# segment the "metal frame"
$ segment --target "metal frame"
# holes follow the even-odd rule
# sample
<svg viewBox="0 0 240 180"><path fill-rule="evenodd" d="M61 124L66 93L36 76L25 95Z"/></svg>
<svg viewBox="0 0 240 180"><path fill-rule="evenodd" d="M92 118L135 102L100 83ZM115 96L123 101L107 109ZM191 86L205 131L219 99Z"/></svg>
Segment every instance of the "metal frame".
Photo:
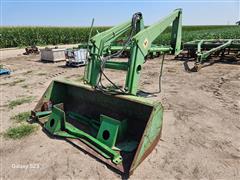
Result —
<svg viewBox="0 0 240 180"><path fill-rule="evenodd" d="M37 121L51 134L58 137L59 136L74 144L78 147L82 148L84 152L88 153L122 173L131 174L138 166L152 151L160 139L163 120L163 108L160 102L152 101L148 99L136 96L128 95L120 95L112 96L96 91L88 85L81 84L76 82L62 81L56 80L51 83L31 113L31 117L33 121ZM124 141L126 141L128 137L125 132L126 125L124 121L128 121L129 129L127 131L131 131L132 133L137 132L141 134L137 139L137 143L134 145L134 149L128 150L124 149L128 153L119 153L119 149L112 148L104 143L99 143L99 141L96 134L89 133L84 129L78 128L77 123L93 128L97 133L101 126L101 120L93 118L92 115L95 116L95 112L88 111L93 105L96 109L96 111L100 116L96 115L101 118L101 114L106 114L109 118L117 120L118 118L110 114L123 115L124 118L121 121L121 126L118 130L118 134L123 136L118 136ZM69 109L69 107L74 107L74 109ZM99 107L102 111L97 111ZM53 104L53 109L49 110L52 106ZM116 143L116 147L120 147ZM74 104L79 101L79 104ZM104 119L106 116L102 116Z"/></svg>
<svg viewBox="0 0 240 180"><path fill-rule="evenodd" d="M171 43L169 47L160 47L156 50L159 52L170 52L175 55L179 54L181 50L182 19L182 9L177 9L169 15L158 22L152 25L145 29L144 28L143 18L140 18L137 22L137 31L131 42L130 53L130 57L128 62L118 62L110 60L105 63L105 68L108 68L118 70L123 70L127 71L125 85L124 89L125 93L135 95L137 94L139 78L143 63L145 62L145 58L148 53L151 49L152 42L170 25L173 23L172 32ZM98 34L91 39L92 45L90 55L89 62L85 70L84 78L87 84L89 84L96 88L101 70L101 63L105 50L110 46L112 42L125 33L131 28L131 21L129 21L120 25Z"/></svg>
<svg viewBox="0 0 240 180"><path fill-rule="evenodd" d="M220 40L215 39L211 39L207 40L207 39L205 40L199 40L188 42L184 44L184 48L188 50L196 50L197 60L198 63L204 63L209 57L215 53L227 49L225 48L233 49L239 51L240 51L240 39L218 39Z"/></svg>
<svg viewBox="0 0 240 180"><path fill-rule="evenodd" d="M11 71L7 69L4 69L0 68L0 75L10 75Z"/></svg>
<svg viewBox="0 0 240 180"><path fill-rule="evenodd" d="M162 47L154 48L162 52L169 51L173 54L178 54L181 49L181 17L182 11L178 9L159 22L145 29L144 26L142 16L137 20L135 34L131 36L130 47L130 56L128 62L118 62L107 59L105 67L110 69L123 70L127 72L125 84L125 89L127 93L123 95L118 94L113 96L97 91L93 87L97 85L98 79L101 72L102 59L106 53L106 49L110 46L112 42L132 28L132 22L130 21L118 26L112 28L91 38L91 48L89 62L85 69L84 79L87 85L65 81L53 81L48 88L32 112L32 119L37 119L40 123L44 124L44 128L51 134L65 138L72 142L77 139L94 151L93 154L117 169L124 173L132 173L135 168L147 157L156 145L160 138L161 134L163 114L163 108L160 102L151 101L141 97L133 96L136 95L142 65L146 56L151 49L152 42L173 22L172 38L170 48ZM106 131L109 136L104 136Z"/></svg>
<svg viewBox="0 0 240 180"><path fill-rule="evenodd" d="M195 58L196 61L194 67L191 69L187 66L186 70L194 72L199 71L203 66L204 68L204 63L208 61L211 56L219 56L224 57L225 55L229 55L233 53L235 53L237 58L238 56L239 58L240 46L240 39L207 39L203 40L197 40L188 42L184 44L184 50L187 50L188 52L187 58Z"/></svg>
<svg viewBox="0 0 240 180"><path fill-rule="evenodd" d="M167 46L163 45L159 46L154 44L153 43L150 49L149 48L148 55L144 58L150 58L150 59L152 58L159 57L159 55L166 53L171 53L173 49L171 46ZM106 50L106 54L109 55L113 54L123 49L123 46L119 45L113 45L112 47L112 45ZM130 52L130 46L127 46L124 50L124 51L121 57L124 58L129 58Z"/></svg>

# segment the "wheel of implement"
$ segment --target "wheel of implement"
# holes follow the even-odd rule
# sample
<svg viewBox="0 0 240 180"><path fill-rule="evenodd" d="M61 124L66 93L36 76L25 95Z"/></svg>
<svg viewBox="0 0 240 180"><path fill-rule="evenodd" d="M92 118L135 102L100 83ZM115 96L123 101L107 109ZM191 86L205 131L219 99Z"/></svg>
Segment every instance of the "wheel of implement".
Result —
<svg viewBox="0 0 240 180"><path fill-rule="evenodd" d="M202 68L202 64L196 63L195 63L194 67L189 70L192 72L197 72Z"/></svg>
<svg viewBox="0 0 240 180"><path fill-rule="evenodd" d="M193 67L190 68L188 64L188 61L186 61L182 64L184 64L184 67L185 71L190 72L197 72L201 69L203 65L199 63L197 63L195 62Z"/></svg>

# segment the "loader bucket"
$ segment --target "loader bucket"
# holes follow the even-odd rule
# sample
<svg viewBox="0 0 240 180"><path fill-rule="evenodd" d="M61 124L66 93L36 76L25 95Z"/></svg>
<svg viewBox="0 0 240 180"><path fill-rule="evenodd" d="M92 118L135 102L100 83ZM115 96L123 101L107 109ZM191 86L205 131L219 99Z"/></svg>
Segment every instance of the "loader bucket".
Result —
<svg viewBox="0 0 240 180"><path fill-rule="evenodd" d="M87 85L65 81L53 81L49 86L32 112L32 117L38 120L43 126L46 131L51 134L63 138L77 146L84 151L124 174L132 174L133 170L147 157L156 145L160 138L162 126L163 109L161 104L142 97L126 95L108 95L95 90Z"/></svg>

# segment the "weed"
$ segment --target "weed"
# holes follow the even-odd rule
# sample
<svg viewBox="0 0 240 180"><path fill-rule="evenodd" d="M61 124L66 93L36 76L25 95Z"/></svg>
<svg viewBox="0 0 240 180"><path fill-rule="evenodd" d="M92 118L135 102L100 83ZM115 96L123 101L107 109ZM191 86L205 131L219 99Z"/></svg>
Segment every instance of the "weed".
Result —
<svg viewBox="0 0 240 180"><path fill-rule="evenodd" d="M16 115L11 117L12 120L14 120L19 123L22 122L26 121L29 117L30 116L30 112L28 111L26 112L22 112Z"/></svg>
<svg viewBox="0 0 240 180"><path fill-rule="evenodd" d="M27 136L31 134L37 130L37 126L28 124L22 124L16 127L11 127L6 130L7 131L3 133L3 136L8 139L20 139Z"/></svg>
<svg viewBox="0 0 240 180"><path fill-rule="evenodd" d="M24 75L25 75L29 74L33 72L34 71L30 70L24 73Z"/></svg>
<svg viewBox="0 0 240 180"><path fill-rule="evenodd" d="M28 85L26 84L21 86L23 88L28 88Z"/></svg>
<svg viewBox="0 0 240 180"><path fill-rule="evenodd" d="M42 76L46 75L48 73L40 72L42 73L38 73L37 75Z"/></svg>
<svg viewBox="0 0 240 180"><path fill-rule="evenodd" d="M22 104L31 102L34 98L35 97L30 96L28 97L21 98L11 101L10 102L8 106L11 110L12 109L17 106Z"/></svg>
<svg viewBox="0 0 240 180"><path fill-rule="evenodd" d="M21 79L8 83L9 86L15 86L17 84L25 81L25 79Z"/></svg>

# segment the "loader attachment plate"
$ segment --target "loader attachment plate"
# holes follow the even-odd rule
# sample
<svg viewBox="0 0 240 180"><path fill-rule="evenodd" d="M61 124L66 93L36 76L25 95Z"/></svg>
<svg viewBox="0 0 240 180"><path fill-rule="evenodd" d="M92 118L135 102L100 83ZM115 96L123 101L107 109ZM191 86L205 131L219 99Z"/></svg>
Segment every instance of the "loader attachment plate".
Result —
<svg viewBox="0 0 240 180"><path fill-rule="evenodd" d="M162 126L163 109L161 103L144 98L128 95L107 95L94 89L87 85L66 81L53 81L49 86L32 112L32 116L43 126L46 131L52 135L60 137L65 139L78 147L82 150L121 172L131 174L133 171L147 156L153 150L160 138Z"/></svg>

